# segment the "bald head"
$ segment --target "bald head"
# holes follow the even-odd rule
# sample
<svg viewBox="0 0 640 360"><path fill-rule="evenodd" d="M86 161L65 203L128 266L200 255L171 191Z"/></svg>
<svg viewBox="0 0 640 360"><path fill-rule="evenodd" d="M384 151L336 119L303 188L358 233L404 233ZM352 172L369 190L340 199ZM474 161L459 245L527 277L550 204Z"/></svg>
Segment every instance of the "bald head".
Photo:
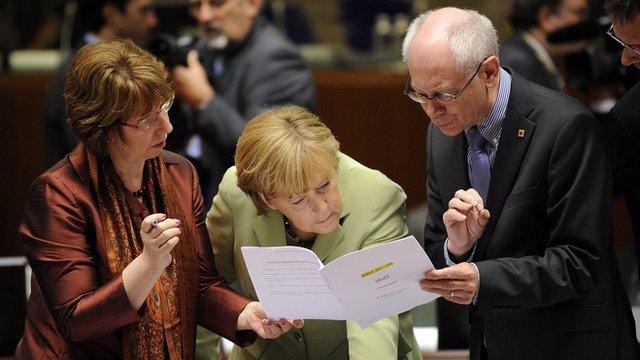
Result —
<svg viewBox="0 0 640 360"><path fill-rule="evenodd" d="M453 63L457 70L466 72L472 71L479 61L493 55L497 55L498 50L496 30L490 20L476 11L449 7L426 12L413 21L408 30L403 43L403 58L406 63L413 60L427 63L431 66L437 66L437 63L449 64Z"/></svg>

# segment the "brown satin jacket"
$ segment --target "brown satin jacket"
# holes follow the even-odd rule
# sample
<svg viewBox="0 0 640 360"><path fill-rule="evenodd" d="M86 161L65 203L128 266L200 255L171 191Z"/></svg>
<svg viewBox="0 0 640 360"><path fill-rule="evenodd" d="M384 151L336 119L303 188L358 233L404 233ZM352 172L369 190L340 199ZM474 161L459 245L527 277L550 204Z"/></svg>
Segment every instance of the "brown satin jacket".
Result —
<svg viewBox="0 0 640 360"><path fill-rule="evenodd" d="M84 146L80 143L68 156L44 173L32 184L20 228L30 265L33 269L31 294L28 301L24 335L16 350L16 359L109 359L122 357L122 327L139 319L139 313L131 307L120 276L114 278L109 276L105 242L97 199L92 189ZM218 274L213 264L213 256L202 210L203 202L194 168L185 158L164 150L161 155L174 184L179 200L184 209L185 219L194 230L194 244L197 248L199 268L199 295L197 319L198 323L244 347L255 339L255 333L248 331L236 331L237 320L240 313L251 300L232 291ZM147 208L131 195L134 212L134 223L139 223L148 213Z"/></svg>

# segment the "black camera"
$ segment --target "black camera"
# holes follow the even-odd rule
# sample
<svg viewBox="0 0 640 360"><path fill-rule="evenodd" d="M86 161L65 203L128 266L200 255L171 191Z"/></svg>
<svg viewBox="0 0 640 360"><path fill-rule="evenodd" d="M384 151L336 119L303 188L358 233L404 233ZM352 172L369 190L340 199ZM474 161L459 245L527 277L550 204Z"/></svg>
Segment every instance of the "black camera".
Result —
<svg viewBox="0 0 640 360"><path fill-rule="evenodd" d="M157 33L151 36L147 50L163 62L169 69L179 65L187 66L187 55L189 51L193 49L198 50L201 62L203 62L203 57L206 53L196 37L188 36L177 38L171 35L164 33Z"/></svg>

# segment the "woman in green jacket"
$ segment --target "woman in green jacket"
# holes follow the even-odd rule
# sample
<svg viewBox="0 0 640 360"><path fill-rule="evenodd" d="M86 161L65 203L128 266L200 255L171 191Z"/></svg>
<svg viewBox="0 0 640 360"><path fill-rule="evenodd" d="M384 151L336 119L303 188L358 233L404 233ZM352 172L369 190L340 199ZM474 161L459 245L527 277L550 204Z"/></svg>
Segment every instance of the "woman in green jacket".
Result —
<svg viewBox="0 0 640 360"><path fill-rule="evenodd" d="M378 171L367 168L339 151L339 143L317 116L300 107L290 106L267 111L253 118L247 125L239 139L235 156L235 165L226 172L207 218L207 226L214 251L216 268L229 282L238 280L243 292L251 298L257 298L241 253L241 246L277 246L292 245L310 248L325 264L351 251L406 236L408 232L404 217L406 196L401 188ZM414 337L410 312L384 318L362 330L355 321L307 320L302 330L293 330L275 340L258 340L251 346L244 348L235 347L230 359L421 359L420 352Z"/></svg>

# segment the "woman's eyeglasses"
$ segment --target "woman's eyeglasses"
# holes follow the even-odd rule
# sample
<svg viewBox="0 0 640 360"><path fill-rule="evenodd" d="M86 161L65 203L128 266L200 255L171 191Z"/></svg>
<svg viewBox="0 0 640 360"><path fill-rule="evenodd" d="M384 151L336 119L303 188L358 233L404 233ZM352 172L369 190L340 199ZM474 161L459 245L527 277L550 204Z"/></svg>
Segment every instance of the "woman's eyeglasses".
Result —
<svg viewBox="0 0 640 360"><path fill-rule="evenodd" d="M167 102L163 104L160 110L156 113L144 119L137 123L121 122L120 121L120 125L130 127L135 129L144 130L148 130L152 128L156 122L160 114L167 115L172 106L175 98L173 95Z"/></svg>

